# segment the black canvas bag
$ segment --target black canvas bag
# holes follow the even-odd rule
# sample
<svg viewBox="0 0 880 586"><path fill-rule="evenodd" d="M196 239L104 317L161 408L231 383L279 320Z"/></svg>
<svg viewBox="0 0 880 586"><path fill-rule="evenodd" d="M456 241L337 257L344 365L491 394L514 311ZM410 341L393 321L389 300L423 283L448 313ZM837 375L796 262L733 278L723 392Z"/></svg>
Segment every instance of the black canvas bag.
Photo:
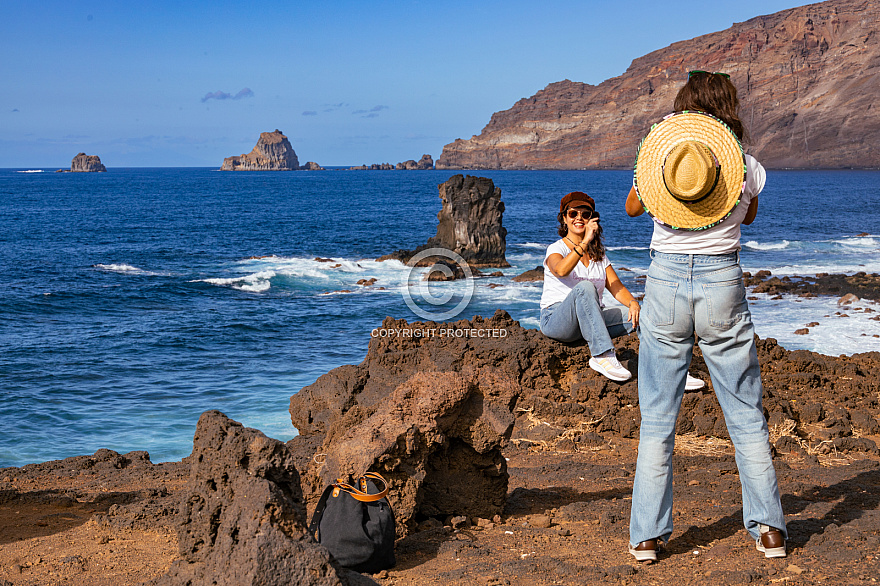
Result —
<svg viewBox="0 0 880 586"><path fill-rule="evenodd" d="M316 540L327 548L340 565L362 573L373 573L393 567L396 562L394 553L395 531L394 515L386 497L389 489L386 480L376 473L367 473L357 479L354 486L339 480L325 488L310 522L309 530ZM373 480L381 482L383 489L378 489Z"/></svg>

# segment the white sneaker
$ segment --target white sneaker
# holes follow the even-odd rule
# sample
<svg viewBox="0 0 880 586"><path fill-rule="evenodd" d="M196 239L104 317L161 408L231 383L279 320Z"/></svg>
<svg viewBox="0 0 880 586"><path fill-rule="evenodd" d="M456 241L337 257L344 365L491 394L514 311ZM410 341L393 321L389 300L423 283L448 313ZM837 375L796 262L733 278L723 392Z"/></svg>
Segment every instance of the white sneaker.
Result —
<svg viewBox="0 0 880 586"><path fill-rule="evenodd" d="M702 388L706 385L704 381L692 376L688 371L686 378L685 390L697 390Z"/></svg>
<svg viewBox="0 0 880 586"><path fill-rule="evenodd" d="M589 367L610 379L619 382L629 380L632 376L631 372L624 368L617 359L615 355L611 354L610 356L604 357L591 357L589 363Z"/></svg>

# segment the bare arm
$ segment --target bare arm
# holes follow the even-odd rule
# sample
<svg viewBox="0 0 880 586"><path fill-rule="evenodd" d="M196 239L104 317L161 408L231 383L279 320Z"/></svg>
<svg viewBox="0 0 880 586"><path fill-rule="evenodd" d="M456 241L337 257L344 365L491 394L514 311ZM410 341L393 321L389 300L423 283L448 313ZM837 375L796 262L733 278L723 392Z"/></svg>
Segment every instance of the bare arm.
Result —
<svg viewBox="0 0 880 586"><path fill-rule="evenodd" d="M606 269L606 288L614 297L618 301L629 308L628 320L632 323L634 328L638 326L638 320L640 309L640 305L620 280L613 268L609 265Z"/></svg>
<svg viewBox="0 0 880 586"><path fill-rule="evenodd" d="M555 253L547 257L547 266L554 275L561 278L567 276L574 268L580 260L579 254L574 251L572 251L564 257L560 254Z"/></svg>
<svg viewBox="0 0 880 586"><path fill-rule="evenodd" d="M758 198L756 195L751 201L746 215L741 224L749 225L753 222L757 214L758 208Z"/></svg>
<svg viewBox="0 0 880 586"><path fill-rule="evenodd" d="M639 199L634 187L632 187L627 197L625 207L626 213L631 217L636 217L644 213L644 207Z"/></svg>

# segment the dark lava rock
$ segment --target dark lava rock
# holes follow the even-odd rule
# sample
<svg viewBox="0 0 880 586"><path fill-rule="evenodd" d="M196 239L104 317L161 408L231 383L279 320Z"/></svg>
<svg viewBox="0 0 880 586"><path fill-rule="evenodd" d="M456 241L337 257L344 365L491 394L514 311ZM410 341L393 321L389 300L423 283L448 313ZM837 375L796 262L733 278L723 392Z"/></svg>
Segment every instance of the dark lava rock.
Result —
<svg viewBox="0 0 880 586"><path fill-rule="evenodd" d="M70 171L73 172L106 172L106 167L102 164L99 156L95 155L87 155L81 152L74 157L72 161Z"/></svg>
<svg viewBox="0 0 880 586"><path fill-rule="evenodd" d="M352 573L334 568L328 551L313 540L308 534L305 519L305 508L293 454L282 442L268 438L257 430L247 428L216 411L207 411L200 417L194 439L189 483L183 494L178 531L180 559L174 563L167 574L155 580L154 585L279 586L291 584L330 585L348 584L345 576Z"/></svg>
<svg viewBox="0 0 880 586"><path fill-rule="evenodd" d="M225 158L221 167L220 171L288 171L300 169L298 158L288 139L280 130L277 129L273 132L262 132L253 150L249 153Z"/></svg>
<svg viewBox="0 0 880 586"><path fill-rule="evenodd" d="M491 179L458 174L438 186L443 209L438 213L439 224L436 235L425 244L413 250L402 250L380 257L379 261L394 259L407 263L416 255L428 249L440 248L455 252L473 267L510 267L505 258L507 230L501 225L505 205L501 200L501 189L495 187ZM448 257L433 255L417 261L416 266L430 266L439 260L449 260Z"/></svg>
<svg viewBox="0 0 880 586"><path fill-rule="evenodd" d="M433 264L426 275L425 280L430 281L449 281L466 278L467 276L463 268L455 263L441 260Z"/></svg>
<svg viewBox="0 0 880 586"><path fill-rule="evenodd" d="M815 297L819 295L833 296L838 298L838 305L847 306L859 302L861 297L876 300L880 299L880 275L873 273L858 272L853 275L820 273L813 277L797 276L793 278L780 278L771 276L770 271L760 271L753 276L744 272L744 282L755 293L766 293L772 295L776 295L784 293L797 294L803 297Z"/></svg>
<svg viewBox="0 0 880 586"><path fill-rule="evenodd" d="M401 536L418 525L416 518L458 516L491 518L502 511L507 493L508 474L501 448L510 437L514 421L511 410L520 388L513 380L487 369L470 375L453 372L417 372L367 410L353 408L331 423L321 449L326 458L309 466L305 484L313 500L323 487L337 478L356 477L367 471L378 472L390 482L389 498Z"/></svg>
<svg viewBox="0 0 880 586"><path fill-rule="evenodd" d="M539 266L534 269L529 270L516 276L511 279L515 282L529 282L544 281L544 271L543 266Z"/></svg>

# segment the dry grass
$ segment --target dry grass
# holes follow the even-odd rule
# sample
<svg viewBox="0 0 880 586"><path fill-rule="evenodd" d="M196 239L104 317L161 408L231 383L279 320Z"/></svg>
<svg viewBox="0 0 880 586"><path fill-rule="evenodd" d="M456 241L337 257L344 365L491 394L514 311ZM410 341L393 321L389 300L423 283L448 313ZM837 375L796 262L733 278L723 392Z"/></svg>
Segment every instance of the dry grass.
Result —
<svg viewBox="0 0 880 586"><path fill-rule="evenodd" d="M784 436L794 437L799 440L795 432L798 423L793 420L787 419L783 421L783 423L772 426L769 431L770 444L775 444L777 440Z"/></svg>
<svg viewBox="0 0 880 586"><path fill-rule="evenodd" d="M675 435L675 452L688 456L721 456L728 455L733 453L733 444L728 440L715 437L706 437L691 433L689 434Z"/></svg>
<svg viewBox="0 0 880 586"><path fill-rule="evenodd" d="M588 431L592 431L598 423L605 419L605 415L597 419L578 422L576 426L568 428L551 440L536 440L525 438L511 438L511 442L518 446L524 443L529 444L529 448L541 451L560 451L567 452L572 450L557 450L557 446L560 442L568 440L574 443L578 436ZM539 425L556 426L552 423L539 419L533 412L533 408L517 408L516 412L525 413L528 423L528 429L533 429ZM575 450L579 452L590 451L597 451L608 447L607 445L597 446L580 446L575 443Z"/></svg>
<svg viewBox="0 0 880 586"><path fill-rule="evenodd" d="M773 444L784 436L792 437L803 449L806 454L816 457L823 467L841 466L849 464L854 458L839 452L831 440L825 440L814 445L799 435L799 431L808 437L814 437L823 427L817 424L798 425L794 420L786 419L782 423L772 426L769 431L770 442ZM511 442L518 446L524 444L537 451L570 452L572 443L576 452L599 451L611 447L608 443L598 446L581 446L576 443L577 437L586 432L592 431L606 416L597 419L580 421L576 426L567 428L552 440L536 440L525 438L511 438ZM692 433L688 434L675 435L675 452L687 456L708 456L719 457L733 454L735 450L731 441L722 438L702 436ZM532 429L540 425L554 426L551 422L543 420L534 415L532 408L518 408L517 411L525 414L528 420L528 429ZM558 449L558 443L567 441L567 449Z"/></svg>
<svg viewBox="0 0 880 586"><path fill-rule="evenodd" d="M813 445L798 434L798 426L796 421L786 420L781 424L775 425L770 430L770 441L774 444L780 438L784 436L792 437L808 455L815 456L821 465L829 467L848 465L854 458L839 452L831 440L825 440ZM799 427L801 432L808 437L815 437L824 427L818 424L804 424ZM855 436L856 431L853 430Z"/></svg>

